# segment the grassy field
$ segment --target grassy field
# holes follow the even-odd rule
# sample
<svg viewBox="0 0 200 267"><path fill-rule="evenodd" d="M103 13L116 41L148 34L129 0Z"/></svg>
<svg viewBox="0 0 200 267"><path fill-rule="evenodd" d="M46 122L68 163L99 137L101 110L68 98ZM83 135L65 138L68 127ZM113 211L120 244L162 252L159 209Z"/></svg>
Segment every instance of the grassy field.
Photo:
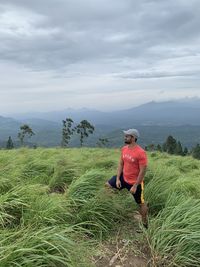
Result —
<svg viewBox="0 0 200 267"><path fill-rule="evenodd" d="M200 266L200 162L189 157L170 156L166 154L154 153L149 154L149 165L145 180L145 197L150 206L149 229L138 235L134 230L136 222L131 220L131 216L136 208L131 195L126 192L113 192L104 188L105 181L115 174L120 153L119 149L76 148L72 149L28 149L24 148L16 150L0 150L0 267L22 266L29 267L45 266L52 267L58 266L81 267L99 266L96 259L101 258L102 248L108 245L119 233L128 243L129 248L137 246L138 250L145 247L146 251L146 266Z"/></svg>

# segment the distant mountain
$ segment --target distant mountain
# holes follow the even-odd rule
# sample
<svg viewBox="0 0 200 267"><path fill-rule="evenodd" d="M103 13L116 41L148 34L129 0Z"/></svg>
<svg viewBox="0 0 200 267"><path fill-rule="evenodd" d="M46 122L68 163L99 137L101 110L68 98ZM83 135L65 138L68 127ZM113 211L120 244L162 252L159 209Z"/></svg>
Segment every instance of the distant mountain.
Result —
<svg viewBox="0 0 200 267"><path fill-rule="evenodd" d="M94 123L98 122L99 123L104 123L104 121L107 115L107 113L95 110L83 108L81 109L73 109L69 108L71 109L60 110L62 111L41 112L35 112L23 114L13 114L12 117L19 120L30 119L39 119L57 122L57 123L61 123L62 121L68 117L72 118L75 122L78 122L84 119L86 119L91 122Z"/></svg>
<svg viewBox="0 0 200 267"><path fill-rule="evenodd" d="M62 124L62 120L68 117L72 118L76 124L85 118L95 126L95 133L87 139L86 144L94 147L98 139L104 137L109 138L110 142L110 146L119 146L123 144L123 137L122 130L130 127L138 128L141 132L141 137L140 142L144 145L151 143L163 143L167 136L171 134L189 147L190 147L200 142L200 98L187 98L177 101L155 102L153 101L130 109L111 112L104 112L87 109L78 109L80 110L67 109L62 111L58 111L42 113L15 114L10 118L0 116L0 145L5 147L5 143L9 136L16 142L20 126L25 123L29 124L30 126L36 134L29 140L33 143L35 143L40 146L60 146L61 140ZM79 141L78 136L74 136L70 142L71 146L79 146Z"/></svg>
<svg viewBox="0 0 200 267"><path fill-rule="evenodd" d="M5 137L7 138L9 133L12 134L10 133L14 134L17 134L17 132L20 126L20 122L16 120L15 120L12 118L8 118L0 116L0 137L5 138Z"/></svg>
<svg viewBox="0 0 200 267"><path fill-rule="evenodd" d="M192 125L200 125L200 99L195 99L189 101L185 100L179 101L157 102L153 101L135 108L124 111L121 113L125 114L129 113L134 115L134 120L137 124L146 125L169 125L173 126L189 124Z"/></svg>
<svg viewBox="0 0 200 267"><path fill-rule="evenodd" d="M52 121L59 123L60 122L67 117L71 118L76 122L85 119L96 125L100 124L118 127L130 127L136 125L166 125L173 126L189 124L192 125L200 125L200 98L185 98L177 101L155 102L153 101L130 109L111 112L104 112L95 110L87 109L78 109L80 110L68 109L59 111L40 113L33 113L13 115L11 116L19 120L34 118Z"/></svg>

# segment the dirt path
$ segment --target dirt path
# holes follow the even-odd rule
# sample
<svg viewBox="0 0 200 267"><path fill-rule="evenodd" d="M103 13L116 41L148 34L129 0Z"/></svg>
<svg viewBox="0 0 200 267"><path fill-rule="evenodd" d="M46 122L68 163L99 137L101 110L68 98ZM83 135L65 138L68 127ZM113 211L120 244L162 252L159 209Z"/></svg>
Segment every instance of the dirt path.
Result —
<svg viewBox="0 0 200 267"><path fill-rule="evenodd" d="M95 256L94 261L96 267L151 267L150 260L150 252L145 240L145 237L143 233L136 232L140 229L138 220L140 220L139 216L136 214L131 216L129 220L120 225L116 231L111 239L102 243L99 248L99 255Z"/></svg>

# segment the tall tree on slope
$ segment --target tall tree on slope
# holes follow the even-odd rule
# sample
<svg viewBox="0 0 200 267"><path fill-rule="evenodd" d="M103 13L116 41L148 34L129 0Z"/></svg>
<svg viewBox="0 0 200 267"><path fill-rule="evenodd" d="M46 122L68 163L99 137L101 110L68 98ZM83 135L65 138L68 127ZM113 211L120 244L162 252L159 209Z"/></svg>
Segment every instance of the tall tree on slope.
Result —
<svg viewBox="0 0 200 267"><path fill-rule="evenodd" d="M86 120L82 120L76 127L76 131L78 135L79 133L80 137L80 143L82 147L83 145L83 140L89 136L91 133L92 135L95 129L93 125L91 124Z"/></svg>
<svg viewBox="0 0 200 267"><path fill-rule="evenodd" d="M30 138L34 135L35 135L35 134L32 129L31 129L29 125L25 124L21 126L20 127L20 132L18 133L18 137L22 146L24 145L24 139L26 135L29 139Z"/></svg>

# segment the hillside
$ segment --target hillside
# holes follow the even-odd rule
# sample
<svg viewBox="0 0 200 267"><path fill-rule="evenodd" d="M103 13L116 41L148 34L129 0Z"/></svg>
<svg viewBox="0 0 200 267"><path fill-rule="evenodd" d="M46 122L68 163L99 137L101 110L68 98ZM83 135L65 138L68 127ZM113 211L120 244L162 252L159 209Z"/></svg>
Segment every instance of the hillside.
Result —
<svg viewBox="0 0 200 267"><path fill-rule="evenodd" d="M184 126L148 126L134 125L140 132L141 136L139 142L144 147L152 143L157 144L163 144L167 137L167 136L172 135L184 145L182 146L187 146L189 149L193 147L198 143L200 143L200 126L182 125ZM41 120L41 124L38 125L32 121L26 121L32 128L36 135L29 140L25 140L32 144L37 144L37 146L50 147L60 146L61 142L61 136L62 128L61 124L51 123L46 123L46 121ZM85 141L84 144L85 146L96 147L99 138L106 138L109 140L108 147L119 147L123 144L124 140L123 135L123 130L127 128L121 128L121 125L117 128L110 126L100 125L96 125L94 134L90 135ZM9 136L11 136L15 144L15 146L20 145L17 136L20 126L18 125L15 130L11 126L9 130L4 131L2 125L0 128L0 147L5 147ZM79 136L74 134L69 144L70 147L79 147L80 143Z"/></svg>
<svg viewBox="0 0 200 267"><path fill-rule="evenodd" d="M189 157L170 156L166 154L154 153L149 154L149 165L145 180L145 197L150 206L149 227L148 231L142 228L142 233L135 233L140 224L133 219L136 208L131 196L126 192L113 192L104 188L105 181L115 174L120 153L119 149L96 149L92 148L72 149L21 149L9 151L0 150L0 248L0 265L5 267L16 266L38 267L43 266L90 267L117 266L134 266L138 267L147 266L198 266L200 258L199 254L200 246L200 183L200 162Z"/></svg>
<svg viewBox="0 0 200 267"><path fill-rule="evenodd" d="M92 123L95 127L95 133L86 140L85 145L88 146L95 147L99 138L109 138L109 147L119 147L123 142L122 130L129 128L138 128L141 133L140 143L145 146L151 143L158 144L162 144L166 139L168 135L173 135L176 139L180 140L183 145L189 148L193 147L198 143L200 143L200 102L199 98L193 98L180 101L157 102L151 102L131 109L112 112L103 112L86 109L75 110L71 109L67 109L63 111L48 112L44 113L13 114L13 118L0 117L0 146L5 147L8 137L11 136L17 148L18 144L17 134L18 134L20 125L26 123L32 128L35 134L31 139L26 141L38 146L51 147L60 146L61 142L62 120L68 117L72 117L76 125L81 119L86 119ZM74 135L70 143L71 148L80 146L79 137Z"/></svg>

